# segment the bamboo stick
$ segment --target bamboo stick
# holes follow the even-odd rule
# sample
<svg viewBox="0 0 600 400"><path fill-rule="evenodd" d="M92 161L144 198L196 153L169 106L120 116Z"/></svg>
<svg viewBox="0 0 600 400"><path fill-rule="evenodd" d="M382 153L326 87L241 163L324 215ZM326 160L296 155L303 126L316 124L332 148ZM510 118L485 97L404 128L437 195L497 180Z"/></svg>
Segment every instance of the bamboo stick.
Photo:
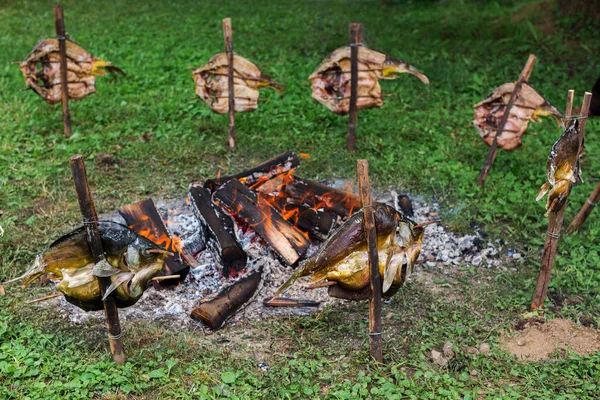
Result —
<svg viewBox="0 0 600 400"><path fill-rule="evenodd" d="M69 97L68 91L67 68L66 43L65 29L63 8L61 4L54 5L54 14L57 38L59 43L60 63L61 86L62 92L62 109L64 128L64 136L67 138L71 137L72 131L70 116L69 103L68 105Z"/></svg>
<svg viewBox="0 0 600 400"><path fill-rule="evenodd" d="M597 204L600 200L600 183L599 181L594 190L583 205L567 229L567 233L571 233L577 230L582 226Z"/></svg>
<svg viewBox="0 0 600 400"><path fill-rule="evenodd" d="M530 54L524 68L521 73L512 93L499 124L492 144L478 178L477 185L483 188L485 180L494 161L497 153L498 147L497 141L499 136L501 135L508 120L511 109L517 98L523 83L527 82L529 79L536 59L535 55Z"/></svg>
<svg viewBox="0 0 600 400"><path fill-rule="evenodd" d="M226 18L222 20L222 24L225 46L228 57L228 84L229 126L229 136L228 143L230 151L235 149L235 101L234 78L234 57L232 41L232 33L231 18Z"/></svg>
<svg viewBox="0 0 600 400"><path fill-rule="evenodd" d="M159 281L173 279L177 279L181 278L181 275L177 274L173 274L175 275L157 276L151 279L153 281Z"/></svg>
<svg viewBox="0 0 600 400"><path fill-rule="evenodd" d="M98 227L98 219L95 207L89 186L83 158L81 155L74 155L69 159L78 199L86 230L88 243L93 255L94 264L98 266L106 262L101 239ZM104 310L107 323L109 343L112 356L115 363L119 365L124 365L126 361L126 357L121 339L121 330L117 306L113 295L109 295L104 301ZM111 277L103 277L97 276L101 291L102 297L111 284Z"/></svg>
<svg viewBox="0 0 600 400"><path fill-rule="evenodd" d="M358 64L358 52L359 48L362 44L362 25L357 23L351 23L350 28L351 64L351 92L349 109L348 130L347 149L354 152L356 140L357 108Z"/></svg>
<svg viewBox="0 0 600 400"><path fill-rule="evenodd" d="M26 304L31 304L44 301L58 297L63 296L61 293L55 293L53 294L39 298L26 302Z"/></svg>
<svg viewBox="0 0 600 400"><path fill-rule="evenodd" d="M369 303L369 320L370 352L372 357L378 362L383 362L382 345L381 318L381 306L382 288L378 257L377 238L374 215L372 204L367 160L362 159L357 161L358 178L360 195L363 208L364 218L365 233L367 240L369 266L370 270L370 283L371 295Z"/></svg>
<svg viewBox="0 0 600 400"><path fill-rule="evenodd" d="M541 268L538 277L535 291L532 300L531 307L532 311L543 307L551 278L551 273L553 266L563 221L564 213L566 208L567 200L566 198L558 211L553 211L550 213L545 244L541 262ZM579 129L578 133L579 139L579 149L577 157L580 155L585 127L585 123L589 110L592 94L586 91L581 109ZM572 112L567 108L569 117Z"/></svg>

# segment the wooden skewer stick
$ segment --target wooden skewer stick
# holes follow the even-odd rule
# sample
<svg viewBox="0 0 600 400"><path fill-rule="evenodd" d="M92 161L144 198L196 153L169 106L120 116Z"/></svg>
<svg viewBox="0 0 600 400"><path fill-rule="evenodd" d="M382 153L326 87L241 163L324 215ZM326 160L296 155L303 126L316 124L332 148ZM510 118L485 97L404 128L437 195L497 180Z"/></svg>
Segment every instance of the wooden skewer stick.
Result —
<svg viewBox="0 0 600 400"><path fill-rule="evenodd" d="M354 152L356 140L357 108L358 71L358 54L359 48L362 44L362 25L358 23L351 23L350 28L351 64L351 79L350 86L351 92L349 109L348 130L347 149Z"/></svg>
<svg viewBox="0 0 600 400"><path fill-rule="evenodd" d="M62 294L60 293L57 293L35 299L27 302L26 304L31 304L44 301L58 297L62 296Z"/></svg>
<svg viewBox="0 0 600 400"><path fill-rule="evenodd" d="M232 41L232 33L231 18L226 18L222 20L222 25L226 51L228 58L228 97L229 119L229 136L228 143L230 151L235 149L235 101L234 78L234 57Z"/></svg>
<svg viewBox="0 0 600 400"><path fill-rule="evenodd" d="M173 274L175 275L157 276L151 279L153 281L159 281L173 279L179 279L181 276L178 274Z"/></svg>
<svg viewBox="0 0 600 400"><path fill-rule="evenodd" d="M92 252L94 264L98 265L106 262L98 226L98 219L95 207L89 186L83 158L81 155L74 155L69 159L78 199L86 230L88 243ZM115 300L113 295L109 295L104 301L104 308L108 331L109 344L114 362L119 365L124 365L126 361L126 357L121 339L121 330L118 312ZM111 277L97 277L100 286L102 297L111 284Z"/></svg>
<svg viewBox="0 0 600 400"><path fill-rule="evenodd" d="M593 210L600 200L600 182L599 182L592 193L588 198L579 211L567 229L567 233L571 233L579 229L584 223Z"/></svg>
<svg viewBox="0 0 600 400"><path fill-rule="evenodd" d="M63 8L61 4L54 5L54 14L57 38L59 43L60 63L61 86L62 94L62 110L64 126L64 134L66 138L71 137L72 131L70 116L69 106L68 102L69 98L68 89L67 66L66 45L65 29Z"/></svg>
<svg viewBox="0 0 600 400"><path fill-rule="evenodd" d="M535 55L530 54L525 66L520 75L518 81L517 81L499 124L493 141L477 181L478 186L483 187L486 178L497 154L498 146L497 142L499 137L502 133L510 115L510 111L517 98L523 83L526 83L529 79L536 59Z"/></svg>
<svg viewBox="0 0 600 400"><path fill-rule="evenodd" d="M371 295L369 303L369 319L370 351L372 357L378 362L383 362L382 343L381 320L381 309L382 287L379 266L376 228L370 190L370 184L368 170L368 160L362 159L357 161L358 179L360 196L363 208L365 233L367 239Z"/></svg>
<svg viewBox="0 0 600 400"><path fill-rule="evenodd" d="M548 288L551 278L551 273L553 266L563 221L567 201L566 198L561 207L558 211L553 211L550 213L546 239L541 263L541 267L531 305L531 309L535 310L543 307L544 301L547 295ZM578 157L580 153L583 140L583 136L585 128L585 123L589 110L592 94L586 91L581 109L579 129L578 133L579 139L579 146ZM568 116L570 117L571 111L567 109Z"/></svg>

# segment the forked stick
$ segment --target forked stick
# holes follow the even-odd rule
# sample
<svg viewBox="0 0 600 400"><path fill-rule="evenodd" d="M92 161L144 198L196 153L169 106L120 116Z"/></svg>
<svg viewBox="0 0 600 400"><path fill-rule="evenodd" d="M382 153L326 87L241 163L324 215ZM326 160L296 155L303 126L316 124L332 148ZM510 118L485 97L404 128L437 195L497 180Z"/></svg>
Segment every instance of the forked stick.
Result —
<svg viewBox="0 0 600 400"><path fill-rule="evenodd" d="M222 25L226 51L228 58L228 98L229 130L229 136L228 143L230 151L235 149L235 101L234 78L234 57L232 41L232 35L231 18L226 18L222 20Z"/></svg>
<svg viewBox="0 0 600 400"><path fill-rule="evenodd" d="M551 273L553 266L563 221L564 214L567 202L566 198L559 210L550 212L546 240L541 262L541 267L531 305L531 309L534 310L541 308L547 295L548 288L551 278ZM576 157L580 155L585 127L585 123L589 110L591 99L591 93L586 91L581 109L579 129L578 133L579 139L579 150ZM572 112L569 108L569 102L572 107L572 98L567 104L567 110L566 114L570 117Z"/></svg>

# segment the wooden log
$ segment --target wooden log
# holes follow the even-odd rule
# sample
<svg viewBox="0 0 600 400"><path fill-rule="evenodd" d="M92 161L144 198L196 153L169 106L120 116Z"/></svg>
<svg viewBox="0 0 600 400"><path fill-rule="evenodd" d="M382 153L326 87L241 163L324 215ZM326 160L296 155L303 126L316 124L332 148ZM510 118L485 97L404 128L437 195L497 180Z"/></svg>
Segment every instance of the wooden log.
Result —
<svg viewBox="0 0 600 400"><path fill-rule="evenodd" d="M208 189L199 186L191 185L188 195L188 198L194 213L202 228L206 238L207 245L215 257L220 260L223 270L223 275L228 276L233 272L238 272L245 268L247 263L247 255L235 238L234 227L234 221L227 215L212 201L210 193Z"/></svg>
<svg viewBox="0 0 600 400"><path fill-rule="evenodd" d="M276 156L255 167L233 175L223 176L213 179L207 180L203 186L207 188L213 193L216 189L223 184L235 179L248 186L253 186L269 180L276 176L287 172L298 167L300 162L298 157L293 152L290 151Z"/></svg>
<svg viewBox="0 0 600 400"><path fill-rule="evenodd" d="M371 197L368 170L368 160L361 159L357 161L359 189L363 209L365 233L367 238L368 255L370 274L370 283L371 297L369 303L369 324L370 346L371 355L378 363L383 361L382 347L381 312L382 284L379 268L379 261L377 243L377 237L374 214Z"/></svg>
<svg viewBox="0 0 600 400"><path fill-rule="evenodd" d="M358 56L359 46L362 46L362 25L357 23L351 23L350 28L351 64L351 72L350 91L351 91L349 108L348 129L348 134L347 149L354 152L356 140L357 108L358 70Z"/></svg>
<svg viewBox="0 0 600 400"><path fill-rule="evenodd" d="M517 81L499 124L493 141L477 181L478 186L483 187L485 180L494 161L497 153L498 147L497 140L502 133L510 115L510 111L518 96L523 83L526 83L529 79L536 59L535 55L530 54L525 66L520 75Z"/></svg>
<svg viewBox="0 0 600 400"><path fill-rule="evenodd" d="M157 210L155 204L152 199L146 199L139 202L123 206L117 211L125 220L130 229L147 238L165 250L172 252L174 254L165 257L163 268L157 276L165 276L178 275L178 279L161 280L153 281L154 288L158 288L176 285L185 279L190 270L190 266L183 260L180 251L168 230Z"/></svg>
<svg viewBox="0 0 600 400"><path fill-rule="evenodd" d="M306 251L310 243L303 233L284 219L261 195L254 192L236 180L231 180L214 193L214 200L225 207L252 228L282 259L287 265L293 265Z"/></svg>
<svg viewBox="0 0 600 400"><path fill-rule="evenodd" d="M79 204L87 234L87 238L93 257L93 261L97 266L106 262L101 239L98 227L98 220L94 203L88 183L87 176L82 155L75 155L70 158L70 164ZM107 323L109 343L114 362L119 365L124 365L126 361L126 357L121 339L121 330L118 312L115 300L113 295L109 295L103 302L105 315ZM103 297L111 283L110 277L97 277Z"/></svg>
<svg viewBox="0 0 600 400"><path fill-rule="evenodd" d="M259 286L261 280L262 270L258 270L241 279L223 290L212 298L202 302L192 311L190 315L192 319L202 321L210 328L214 330L219 329L227 319L233 315L247 302L251 299Z"/></svg>
<svg viewBox="0 0 600 400"><path fill-rule="evenodd" d="M226 18L222 20L223 33L226 52L228 56L228 95L229 135L228 143L230 151L235 149L235 98L234 75L234 55L232 41L232 35L231 18Z"/></svg>
<svg viewBox="0 0 600 400"><path fill-rule="evenodd" d="M62 94L62 109L64 129L64 134L68 139L72 134L69 105L68 103L69 99L67 73L66 37L64 19L64 14L62 5L58 4L54 6L54 15L57 39L59 43L60 65L61 86Z"/></svg>
<svg viewBox="0 0 600 400"><path fill-rule="evenodd" d="M298 204L304 204L314 209L328 211L332 212L345 219L361 208L360 198L356 195L352 193L337 189L312 181L293 176L284 187L284 192L291 201Z"/></svg>
<svg viewBox="0 0 600 400"><path fill-rule="evenodd" d="M301 230L308 233L311 238L318 240L324 240L330 233L336 220L336 215L331 212L315 210L307 205L297 204L292 202L288 202L288 198L280 197L265 196L268 200L280 213L286 220Z"/></svg>
<svg viewBox="0 0 600 400"><path fill-rule="evenodd" d="M541 263L541 268L538 277L536 286L532 300L531 309L535 310L543 307L551 278L551 274L553 266L563 221L564 213L566 208L567 200L566 198L559 210L550 212L547 233ZM578 158L581 154L585 127L585 123L589 110L592 95L587 91L584 96L579 123L579 145Z"/></svg>

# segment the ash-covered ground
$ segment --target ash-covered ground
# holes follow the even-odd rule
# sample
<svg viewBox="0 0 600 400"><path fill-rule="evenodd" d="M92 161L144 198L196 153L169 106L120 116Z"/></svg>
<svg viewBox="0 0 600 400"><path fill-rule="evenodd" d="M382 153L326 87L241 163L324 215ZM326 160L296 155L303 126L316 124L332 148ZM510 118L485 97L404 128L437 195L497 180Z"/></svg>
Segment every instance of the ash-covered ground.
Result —
<svg viewBox="0 0 600 400"><path fill-rule="evenodd" d="M198 223L191 209L183 199L170 200L154 200L170 232L179 236L189 252L195 255L196 262L185 281L176 287L159 290L150 287L133 307L118 310L123 322L135 320L152 321L174 326L203 327L202 323L190 319L190 313L202 299L215 295L222 289L230 285L250 271L262 269L262 281L254 297L225 324L233 324L245 320L255 320L274 316L297 315L306 315L333 304L342 304L346 301L328 297L326 288L310 290L305 289L308 278L299 279L283 296L320 302L320 307L264 307L263 302L293 274L294 269L283 265L272 251L251 231L244 234L238 229L238 239L249 256L247 269L235 277L224 278L219 263L205 246ZM412 280L419 279L424 270L439 270L445 273L452 273L458 266L466 265L498 267L503 263L499 246L485 240L476 232L470 235L458 236L444 228L443 222L426 226L422 249L413 274L405 285L410 286ZM62 297L52 301L73 324L82 324L90 318L103 318L103 312L85 312L67 302ZM438 204L434 202L427 203L422 199L413 197L414 220L418 223L439 219ZM375 200L397 206L398 193L394 190L375 193ZM125 223L117 213L101 216L101 219ZM347 186L347 181L337 180L328 184L335 187ZM309 250L309 254L318 249L319 243L315 243ZM511 251L510 258L520 258L520 254Z"/></svg>

